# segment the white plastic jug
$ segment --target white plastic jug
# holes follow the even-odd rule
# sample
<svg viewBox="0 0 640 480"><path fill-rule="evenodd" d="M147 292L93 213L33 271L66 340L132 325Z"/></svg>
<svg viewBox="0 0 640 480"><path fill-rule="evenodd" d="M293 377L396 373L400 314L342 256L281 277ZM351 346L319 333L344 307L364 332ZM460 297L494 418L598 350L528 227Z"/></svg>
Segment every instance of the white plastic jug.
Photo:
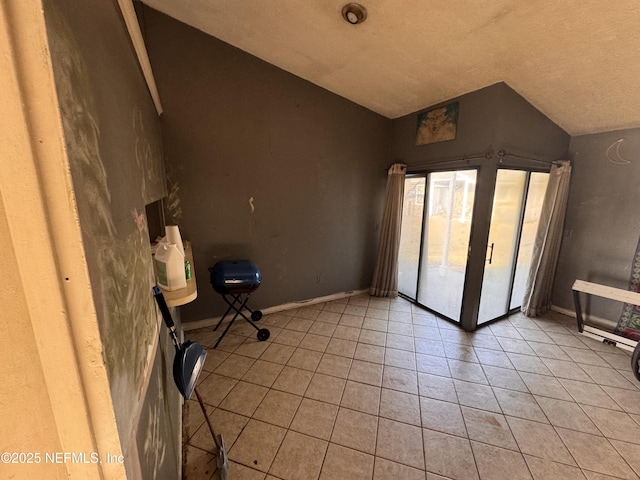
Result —
<svg viewBox="0 0 640 480"><path fill-rule="evenodd" d="M176 244L169 244L161 243L158 248L155 255L155 261L157 281L158 285L167 290L172 291L186 287L186 281L184 261L184 256L179 250Z"/></svg>

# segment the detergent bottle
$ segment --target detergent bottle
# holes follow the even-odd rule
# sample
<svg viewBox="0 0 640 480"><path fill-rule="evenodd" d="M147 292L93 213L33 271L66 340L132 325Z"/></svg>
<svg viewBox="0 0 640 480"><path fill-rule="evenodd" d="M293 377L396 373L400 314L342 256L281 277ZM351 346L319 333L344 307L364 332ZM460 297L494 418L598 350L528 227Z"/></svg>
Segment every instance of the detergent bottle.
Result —
<svg viewBox="0 0 640 480"><path fill-rule="evenodd" d="M160 243L155 254L155 261L157 281L158 285L166 290L171 291L180 289L186 287L186 280L184 262L184 254L180 252L178 246L174 243Z"/></svg>

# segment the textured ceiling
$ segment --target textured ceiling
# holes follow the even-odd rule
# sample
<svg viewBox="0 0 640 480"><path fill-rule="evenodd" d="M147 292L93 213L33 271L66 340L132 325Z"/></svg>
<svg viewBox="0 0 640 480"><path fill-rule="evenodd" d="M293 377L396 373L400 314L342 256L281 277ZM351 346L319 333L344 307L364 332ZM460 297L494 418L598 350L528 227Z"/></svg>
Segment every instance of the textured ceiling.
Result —
<svg viewBox="0 0 640 480"><path fill-rule="evenodd" d="M570 134L575 135L640 126L640 1L631 0L360 0L368 11L368 18L360 25L350 25L340 17L345 0L143 0L146 4L281 68L389 118L395 118L501 81L505 82Z"/></svg>

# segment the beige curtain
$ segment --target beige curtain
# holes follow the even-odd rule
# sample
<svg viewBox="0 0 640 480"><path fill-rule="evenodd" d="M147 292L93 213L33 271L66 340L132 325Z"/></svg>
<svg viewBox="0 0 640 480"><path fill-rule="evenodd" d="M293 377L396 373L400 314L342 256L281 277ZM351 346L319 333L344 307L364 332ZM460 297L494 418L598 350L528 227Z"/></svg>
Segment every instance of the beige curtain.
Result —
<svg viewBox="0 0 640 480"><path fill-rule="evenodd" d="M551 308L551 293L559 254L568 197L571 168L570 161L560 161L552 166L546 191L533 250L531 266L523 300L521 310L527 316L534 317L545 314Z"/></svg>
<svg viewBox="0 0 640 480"><path fill-rule="evenodd" d="M398 297L398 259L404 190L404 182L406 171L406 166L398 163L391 166L388 172L388 177L384 210L376 265L370 291L371 295L381 297Z"/></svg>

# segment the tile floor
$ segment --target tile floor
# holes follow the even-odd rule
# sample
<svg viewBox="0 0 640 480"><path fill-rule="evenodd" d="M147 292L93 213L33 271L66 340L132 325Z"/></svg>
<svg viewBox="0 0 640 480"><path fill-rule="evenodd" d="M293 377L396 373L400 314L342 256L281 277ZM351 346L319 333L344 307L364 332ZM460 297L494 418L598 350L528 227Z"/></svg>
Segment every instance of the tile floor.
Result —
<svg viewBox="0 0 640 480"><path fill-rule="evenodd" d="M198 388L207 404L212 423L225 439L230 461L229 480L319 479L380 480L565 479L638 479L640 474L640 385L631 374L629 353L578 335L573 319L553 312L538 320L516 315L470 334L403 300L379 299L363 295L264 316L259 323L272 331L269 341L257 342L254 329L243 321L235 324L216 350L210 349ZM186 404L186 479L219 479L215 464L215 447L195 397ZM209 348L219 335L207 328L186 334Z"/></svg>

